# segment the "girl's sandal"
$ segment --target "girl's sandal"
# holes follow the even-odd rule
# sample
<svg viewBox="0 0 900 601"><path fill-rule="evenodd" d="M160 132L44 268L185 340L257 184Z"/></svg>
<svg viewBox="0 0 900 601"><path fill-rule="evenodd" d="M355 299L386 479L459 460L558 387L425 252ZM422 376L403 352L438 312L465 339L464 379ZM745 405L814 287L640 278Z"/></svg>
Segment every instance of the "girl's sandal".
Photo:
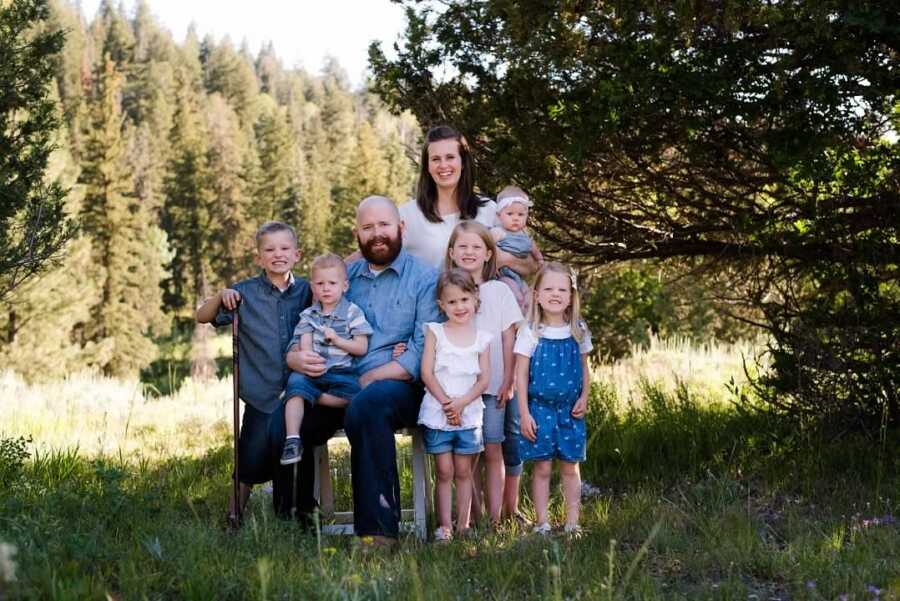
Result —
<svg viewBox="0 0 900 601"><path fill-rule="evenodd" d="M452 540L452 533L451 529L444 527L438 527L434 533L434 542L437 544L449 544Z"/></svg>
<svg viewBox="0 0 900 601"><path fill-rule="evenodd" d="M564 528L564 533L567 538L574 540L580 539L584 534L582 528L577 524L566 524Z"/></svg>
<svg viewBox="0 0 900 601"><path fill-rule="evenodd" d="M532 533L541 536L546 536L551 535L552 529L549 523L545 522L544 523L537 525L533 528Z"/></svg>

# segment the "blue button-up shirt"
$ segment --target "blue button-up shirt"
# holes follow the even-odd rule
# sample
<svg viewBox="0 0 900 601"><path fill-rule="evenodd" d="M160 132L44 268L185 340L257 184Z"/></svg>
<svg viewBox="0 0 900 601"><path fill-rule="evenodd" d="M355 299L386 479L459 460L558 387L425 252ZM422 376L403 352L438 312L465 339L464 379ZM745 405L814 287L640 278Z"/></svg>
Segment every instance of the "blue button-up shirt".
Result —
<svg viewBox="0 0 900 601"><path fill-rule="evenodd" d="M231 287L241 294L239 331L240 395L245 402L264 413L271 413L277 409L281 401L280 397L290 371L285 361L285 351L302 310L310 305L312 295L308 283L303 278L293 278L288 288L282 292L266 277L265 272L257 276L238 282ZM233 314L222 306L212 323L216 327L231 324Z"/></svg>
<svg viewBox="0 0 900 601"><path fill-rule="evenodd" d="M407 344L407 350L395 360L415 379L419 378L425 336L423 327L425 323L443 321L436 302L437 271L420 260L402 250L397 258L379 274L373 273L364 259L357 260L348 267L350 287L346 297L361 308L374 331L370 338L367 354L358 360L358 369L360 374L389 363L392 359L392 351L396 344L402 342Z"/></svg>

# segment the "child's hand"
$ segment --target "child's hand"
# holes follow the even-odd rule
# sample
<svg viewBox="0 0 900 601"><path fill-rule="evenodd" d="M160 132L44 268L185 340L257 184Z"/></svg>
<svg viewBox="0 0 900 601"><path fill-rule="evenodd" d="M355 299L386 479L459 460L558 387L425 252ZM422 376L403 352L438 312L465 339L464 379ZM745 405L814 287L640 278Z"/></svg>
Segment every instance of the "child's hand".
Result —
<svg viewBox="0 0 900 601"><path fill-rule="evenodd" d="M447 419L449 425L456 426L460 425L460 416L459 411L455 410L454 403L455 399L451 399L446 402L442 403L442 409Z"/></svg>
<svg viewBox="0 0 900 601"><path fill-rule="evenodd" d="M582 418L586 414L587 408L587 395L581 395L577 400L571 411L572 418Z"/></svg>
<svg viewBox="0 0 900 601"><path fill-rule="evenodd" d="M520 431L523 437L524 437L532 443L536 441L537 425L530 413L526 413L521 416L520 423Z"/></svg>
<svg viewBox="0 0 900 601"><path fill-rule="evenodd" d="M334 329L329 327L323 327L322 331L325 343L330 345L334 343L335 339L338 337Z"/></svg>
<svg viewBox="0 0 900 601"><path fill-rule="evenodd" d="M447 420L448 425L455 426L460 425L460 415L451 409L450 409L448 404L444 408L445 417Z"/></svg>
<svg viewBox="0 0 900 601"><path fill-rule="evenodd" d="M515 388L511 378L508 382L504 381L501 386L497 396L497 408L504 408L508 402L514 398Z"/></svg>
<svg viewBox="0 0 900 601"><path fill-rule="evenodd" d="M407 344L402 342L395 344L392 353L392 360L395 360L407 351Z"/></svg>
<svg viewBox="0 0 900 601"><path fill-rule="evenodd" d="M233 311L241 303L241 296L236 290L225 288L220 293L220 298L222 303L228 311Z"/></svg>
<svg viewBox="0 0 900 601"><path fill-rule="evenodd" d="M467 404L463 403L461 398L453 398L451 403L448 405L450 411L459 418L461 415L466 405Z"/></svg>

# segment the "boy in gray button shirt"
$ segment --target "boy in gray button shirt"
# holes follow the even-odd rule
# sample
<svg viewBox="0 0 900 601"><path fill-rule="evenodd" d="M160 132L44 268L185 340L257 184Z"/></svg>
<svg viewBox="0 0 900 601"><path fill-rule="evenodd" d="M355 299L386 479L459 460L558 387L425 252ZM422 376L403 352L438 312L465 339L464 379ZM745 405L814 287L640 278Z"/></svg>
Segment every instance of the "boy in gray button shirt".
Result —
<svg viewBox="0 0 900 601"><path fill-rule="evenodd" d="M245 403L239 442L240 499L242 507L246 504L252 485L274 480L273 502L277 513L284 515L289 511L291 482L285 482L278 472L278 462L284 437L281 395L289 370L284 359L284 352L301 311L310 305L311 297L309 286L304 278L295 278L290 270L299 259L296 235L292 227L280 222L268 222L259 228L256 235L257 250L256 263L262 270L260 274L236 283L208 299L197 309L196 321L220 327L232 323L234 310L240 305L240 397ZM232 504L228 516L229 523L236 527L236 509Z"/></svg>
<svg viewBox="0 0 900 601"><path fill-rule="evenodd" d="M284 396L286 400L285 413L286 440L280 462L283 466L301 461L303 448L299 433L304 413L304 400L311 405L320 404L324 406L345 407L360 389L352 356L364 356L368 349L368 337L373 331L362 310L344 296L349 286L346 267L342 259L333 253L315 258L311 270L311 284L316 301L301 313L288 349L292 350L299 344L299 350L314 351L325 359L325 373L315 378L294 372L290 374Z"/></svg>

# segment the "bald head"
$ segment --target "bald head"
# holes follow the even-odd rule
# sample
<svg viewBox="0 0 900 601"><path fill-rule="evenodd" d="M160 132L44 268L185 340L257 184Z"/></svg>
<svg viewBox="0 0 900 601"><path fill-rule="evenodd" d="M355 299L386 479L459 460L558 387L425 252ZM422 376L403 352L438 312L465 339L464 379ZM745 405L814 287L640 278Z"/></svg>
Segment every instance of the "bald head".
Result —
<svg viewBox="0 0 900 601"><path fill-rule="evenodd" d="M400 223L400 215L396 206L392 200L384 196L371 195L365 198L358 204L356 215L357 225L359 226L363 219L364 212L367 216L373 212L377 211L380 215L384 215L384 211L389 211L393 219L396 223Z"/></svg>

